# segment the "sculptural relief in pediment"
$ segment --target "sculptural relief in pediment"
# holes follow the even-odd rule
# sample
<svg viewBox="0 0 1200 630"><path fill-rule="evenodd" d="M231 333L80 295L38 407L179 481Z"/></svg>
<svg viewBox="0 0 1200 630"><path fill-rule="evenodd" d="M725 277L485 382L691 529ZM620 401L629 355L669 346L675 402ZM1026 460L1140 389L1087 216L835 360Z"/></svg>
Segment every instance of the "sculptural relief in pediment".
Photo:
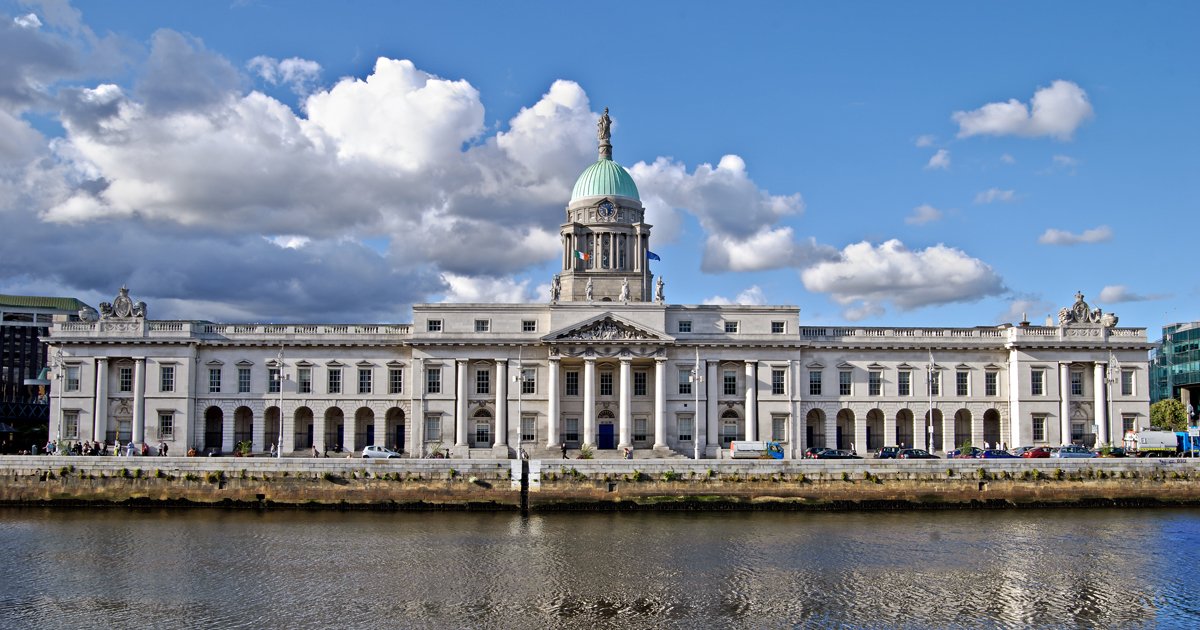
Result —
<svg viewBox="0 0 1200 630"><path fill-rule="evenodd" d="M658 337L628 325L622 324L606 318L574 330L569 331L558 336L557 340L605 341L626 340L659 340Z"/></svg>

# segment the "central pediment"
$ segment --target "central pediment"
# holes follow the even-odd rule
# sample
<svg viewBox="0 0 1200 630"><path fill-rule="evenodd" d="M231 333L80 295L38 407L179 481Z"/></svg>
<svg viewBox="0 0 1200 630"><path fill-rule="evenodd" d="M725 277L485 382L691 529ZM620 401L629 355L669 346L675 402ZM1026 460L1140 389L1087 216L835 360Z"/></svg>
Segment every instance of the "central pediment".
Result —
<svg viewBox="0 0 1200 630"><path fill-rule="evenodd" d="M651 329L610 313L605 313L592 318L552 332L542 338L546 342L587 342L591 341L602 342L624 341L660 343L665 342L673 342L674 338L659 331Z"/></svg>

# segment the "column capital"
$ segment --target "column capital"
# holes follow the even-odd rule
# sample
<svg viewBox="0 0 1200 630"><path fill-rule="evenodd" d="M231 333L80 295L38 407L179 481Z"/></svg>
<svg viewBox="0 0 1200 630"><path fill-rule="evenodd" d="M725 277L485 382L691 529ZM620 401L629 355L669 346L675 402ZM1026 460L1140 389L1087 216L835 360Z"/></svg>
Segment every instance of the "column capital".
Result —
<svg viewBox="0 0 1200 630"><path fill-rule="evenodd" d="M585 356L584 359L585 364L593 364L593 366L596 362L596 358L593 356Z"/></svg>
<svg viewBox="0 0 1200 630"><path fill-rule="evenodd" d="M632 357L628 356L620 356L619 360L621 364L626 365L631 364L632 360Z"/></svg>
<svg viewBox="0 0 1200 630"><path fill-rule="evenodd" d="M667 362L669 358L665 357L655 357L655 360L656 364L663 364Z"/></svg>

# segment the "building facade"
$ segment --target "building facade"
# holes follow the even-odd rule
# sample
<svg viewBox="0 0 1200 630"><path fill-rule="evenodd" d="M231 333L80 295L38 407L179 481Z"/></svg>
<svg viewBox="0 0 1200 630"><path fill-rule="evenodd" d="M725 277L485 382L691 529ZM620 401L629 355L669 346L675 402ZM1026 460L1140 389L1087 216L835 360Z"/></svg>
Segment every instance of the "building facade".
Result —
<svg viewBox="0 0 1200 630"><path fill-rule="evenodd" d="M1152 364L1152 381L1153 387L1151 402L1174 398L1183 402L1185 406L1200 404L1200 322L1188 322L1171 324L1163 327L1161 340L1156 348Z"/></svg>
<svg viewBox="0 0 1200 630"><path fill-rule="evenodd" d="M7 295L0 295L0 425L8 428L0 433L36 434L42 443L46 438L44 431L48 424L52 383L47 379L40 378L50 359L45 341L55 315L76 315L88 305L74 298ZM23 439L20 443L9 446L28 450L31 444ZM23 435L31 440L33 435Z"/></svg>
<svg viewBox="0 0 1200 630"><path fill-rule="evenodd" d="M1150 374L1145 329L1116 327L1116 317L1092 310L1080 296L1060 312L1058 326L1003 325L956 328L803 327L795 306L709 306L668 304L664 280L651 272L650 232L633 178L613 160L607 110L598 123L599 159L581 174L566 208L560 265L545 302L525 304L418 304L411 323L265 325L153 320L124 290L93 319L57 317L50 339L81 377L61 392L62 438L66 439L168 443L173 454L193 449L230 452L243 442L255 451L360 450L369 444L387 445L415 457L444 453L457 457L559 456L560 448L593 447L599 457L620 455L628 448L645 457L723 456L731 440L777 440L791 458L812 445L869 451L890 444L945 450L964 444L1118 443L1124 430L1149 426Z"/></svg>

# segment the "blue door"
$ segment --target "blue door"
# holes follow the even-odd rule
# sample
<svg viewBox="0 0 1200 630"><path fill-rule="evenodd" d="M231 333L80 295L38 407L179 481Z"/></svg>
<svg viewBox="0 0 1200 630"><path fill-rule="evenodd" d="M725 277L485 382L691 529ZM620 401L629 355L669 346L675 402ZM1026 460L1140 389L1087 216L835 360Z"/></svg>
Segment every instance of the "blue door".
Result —
<svg viewBox="0 0 1200 630"><path fill-rule="evenodd" d="M615 436L614 425L610 423L604 423L599 425L598 446L599 449L616 449L616 440Z"/></svg>

